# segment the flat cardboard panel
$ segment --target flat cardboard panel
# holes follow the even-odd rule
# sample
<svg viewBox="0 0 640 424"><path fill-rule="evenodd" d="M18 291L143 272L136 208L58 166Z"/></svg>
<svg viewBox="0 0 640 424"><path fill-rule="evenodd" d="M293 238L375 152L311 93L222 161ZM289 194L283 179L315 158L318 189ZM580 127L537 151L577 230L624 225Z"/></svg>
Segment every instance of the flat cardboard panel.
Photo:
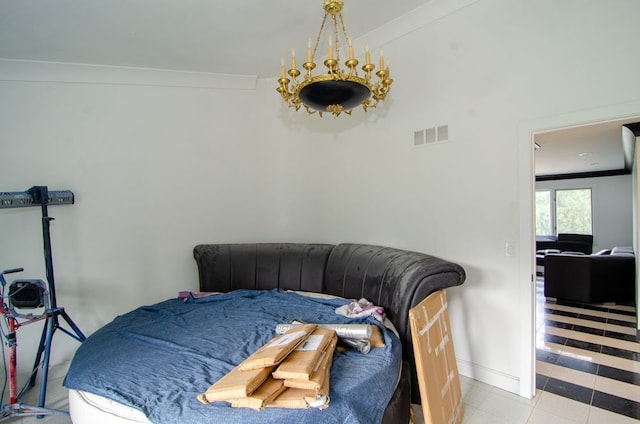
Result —
<svg viewBox="0 0 640 424"><path fill-rule="evenodd" d="M198 396L199 400L204 403L216 401L244 398L251 394L270 376L274 369L287 355L299 345L317 328L317 324L306 324L293 328L285 334L276 336L207 389L205 393Z"/></svg>
<svg viewBox="0 0 640 424"><path fill-rule="evenodd" d="M251 369L260 368L277 365L299 345L317 328L317 324L305 324L292 328L284 334L276 336L268 343L259 349L238 365L240 370L246 371Z"/></svg>
<svg viewBox="0 0 640 424"><path fill-rule="evenodd" d="M229 401L233 407L246 407L258 410L262 410L261 409L279 395L286 389L282 380L276 380L270 377L258 388L250 395L244 398L234 399Z"/></svg>
<svg viewBox="0 0 640 424"><path fill-rule="evenodd" d="M448 305L445 291L441 290L433 293L409 311L409 315L418 381L425 424L461 424L463 416L463 409L462 396L448 313Z"/></svg>
<svg viewBox="0 0 640 424"><path fill-rule="evenodd" d="M331 366L332 366L334 352L337 344L337 338L335 334L320 361L318 368L313 372L308 380L302 380L288 379L284 380L285 387L304 389L315 392L316 396L320 394L320 389L325 385L325 381L329 379Z"/></svg>
<svg viewBox="0 0 640 424"><path fill-rule="evenodd" d="M317 328L310 336L291 353L286 357L273 373L273 377L277 379L282 379L309 380L311 375L318 367L323 354L335 336L335 331L330 329Z"/></svg>
<svg viewBox="0 0 640 424"><path fill-rule="evenodd" d="M324 384L316 395L316 391L311 391L303 389L292 388L288 388L272 401L265 405L267 407L274 407L294 409L299 409L316 408L323 409L329 406L330 399L328 395L329 391L329 379L327 378Z"/></svg>
<svg viewBox="0 0 640 424"><path fill-rule="evenodd" d="M201 402L206 403L217 401L233 399L246 397L261 385L270 375L274 367L268 367L243 371L236 367L208 388L206 392L197 397Z"/></svg>

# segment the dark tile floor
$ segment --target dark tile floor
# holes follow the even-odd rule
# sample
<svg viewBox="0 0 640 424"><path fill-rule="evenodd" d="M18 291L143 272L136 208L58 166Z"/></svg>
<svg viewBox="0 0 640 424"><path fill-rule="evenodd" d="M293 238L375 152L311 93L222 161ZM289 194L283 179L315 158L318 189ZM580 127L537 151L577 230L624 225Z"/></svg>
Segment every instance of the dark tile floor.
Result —
<svg viewBox="0 0 640 424"><path fill-rule="evenodd" d="M545 299L542 293L541 278L538 283L536 384L538 389L619 414L636 419L640 419L640 344L636 339L636 315L634 306L609 304L601 305L557 304L554 299Z"/></svg>

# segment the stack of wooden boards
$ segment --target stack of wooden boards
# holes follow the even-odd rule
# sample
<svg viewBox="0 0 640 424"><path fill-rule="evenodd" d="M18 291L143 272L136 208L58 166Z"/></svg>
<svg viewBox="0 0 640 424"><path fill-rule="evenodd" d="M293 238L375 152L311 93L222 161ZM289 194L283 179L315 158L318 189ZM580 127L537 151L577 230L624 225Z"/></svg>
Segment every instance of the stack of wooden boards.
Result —
<svg viewBox="0 0 640 424"><path fill-rule="evenodd" d="M223 401L229 402L233 407L246 407L260 410L266 407L295 408L326 407L329 402L329 379L333 356L337 343L335 330L322 328L315 324L303 324L292 328L285 333L276 336L215 383L197 398L204 403Z"/></svg>

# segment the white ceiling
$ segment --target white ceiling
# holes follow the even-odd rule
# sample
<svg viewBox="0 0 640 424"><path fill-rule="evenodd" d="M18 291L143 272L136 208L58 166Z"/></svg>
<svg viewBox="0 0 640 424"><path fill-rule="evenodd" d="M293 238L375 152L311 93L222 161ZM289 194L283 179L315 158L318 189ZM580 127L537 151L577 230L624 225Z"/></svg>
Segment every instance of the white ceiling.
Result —
<svg viewBox="0 0 640 424"><path fill-rule="evenodd" d="M301 52L305 51L309 39L316 40L324 12L322 0L100 0L59 0L51 1L1 0L0 5L0 58L165 69L269 77L278 75L281 57L287 58L293 48ZM356 39L388 22L425 4L430 0L346 0L343 11L346 29L350 38Z"/></svg>
<svg viewBox="0 0 640 424"><path fill-rule="evenodd" d="M241 75L252 75L269 78L278 75L281 58L289 57L292 47L303 53L309 39L315 41L323 16L322 0L231 0L61 0L49 1L1 0L0 5L0 59L28 60L161 69ZM541 147L535 154L536 175L544 175L619 169L624 167L621 137L621 122L588 126L536 135L536 141ZM430 0L345 0L343 13L348 34L352 39L365 38L367 33L426 4Z"/></svg>
<svg viewBox="0 0 640 424"><path fill-rule="evenodd" d="M535 142L541 147L535 151L535 176L597 172L604 171L617 171L625 168L622 135L622 125L640 121L640 116L635 118L583 126L539 134L534 137Z"/></svg>

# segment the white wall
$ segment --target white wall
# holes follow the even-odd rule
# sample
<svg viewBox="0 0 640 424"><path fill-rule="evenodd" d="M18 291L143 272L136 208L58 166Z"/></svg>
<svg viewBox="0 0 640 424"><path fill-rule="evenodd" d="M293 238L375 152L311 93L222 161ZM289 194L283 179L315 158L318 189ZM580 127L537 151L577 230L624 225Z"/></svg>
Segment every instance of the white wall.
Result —
<svg viewBox="0 0 640 424"><path fill-rule="evenodd" d="M0 191L20 192L36 185L46 185L51 190L72 190L76 197L75 205L50 207L52 243L58 302L87 335L118 315L136 306L175 296L180 289L197 289L196 268L191 252L198 242L272 240L279 237L282 224L280 204L283 193L277 177L278 168L272 165L272 148L251 119L256 83L217 83L214 76L203 82L202 75L76 66L53 67L49 64L0 62L0 146ZM45 278L40 208L0 209L0 269L24 267L26 271L10 278ZM40 325L19 332L21 366L31 365L30 352L35 351ZM59 331L54 339L52 363L67 361L78 344Z"/></svg>
<svg viewBox="0 0 640 424"><path fill-rule="evenodd" d="M603 249L610 249L615 246L633 246L633 230L632 179L631 175L616 176L549 181L541 181L536 183L536 190L569 189L575 189L590 188L592 192L592 224L594 239L593 251L597 252Z"/></svg>
<svg viewBox="0 0 640 424"><path fill-rule="evenodd" d="M331 241L363 241L428 252L464 265L469 277L462 287L450 290L451 316L460 373L526 396L533 395L533 214L533 134L538 131L611 119L630 113L640 114L640 90L635 82L638 59L626 54L633 50L640 31L632 18L640 11L640 3L633 1L606 2L481 0L449 2L433 1L413 14L369 35L375 50L382 46L395 80L388 102L365 114L357 110L351 118L311 117L281 109L276 113L283 124L274 135L280 149L300 159L289 163L292 224L314 238ZM450 142L422 148L412 148L414 130L449 124ZM275 78L257 85L265 107L280 103L273 94ZM516 247L511 257L506 255L506 243ZM457 12L446 8L453 3L461 7Z"/></svg>
<svg viewBox="0 0 640 424"><path fill-rule="evenodd" d="M431 0L425 7L367 36L372 48L383 47L395 80L388 102L367 114L357 110L352 117L309 117L285 109L275 92L275 79L258 81L256 89L207 87L198 76L163 76L130 77L128 70L100 69L101 82L65 69L57 80L25 63L30 79L0 78L1 190L18 191L40 184L76 192L76 205L52 207L54 251L60 303L87 333L134 306L166 298L182 288L196 288L196 272L190 249L198 242L285 240L375 243L427 252L462 264L468 273L466 284L449 291L451 318L461 373L529 397L532 393L533 334L531 201L533 194L531 132L552 123L571 124L594 111L627 111L640 103L636 72L639 58L633 55L640 32L635 21L640 5L636 0L601 1ZM26 266L25 276L42 276L38 210L0 210L0 267ZM450 142L423 148L412 148L413 131L442 124L449 124ZM68 359L74 343L54 348L54 362ZM516 248L511 257L504 254L507 241ZM66 336L57 335L56 347Z"/></svg>

